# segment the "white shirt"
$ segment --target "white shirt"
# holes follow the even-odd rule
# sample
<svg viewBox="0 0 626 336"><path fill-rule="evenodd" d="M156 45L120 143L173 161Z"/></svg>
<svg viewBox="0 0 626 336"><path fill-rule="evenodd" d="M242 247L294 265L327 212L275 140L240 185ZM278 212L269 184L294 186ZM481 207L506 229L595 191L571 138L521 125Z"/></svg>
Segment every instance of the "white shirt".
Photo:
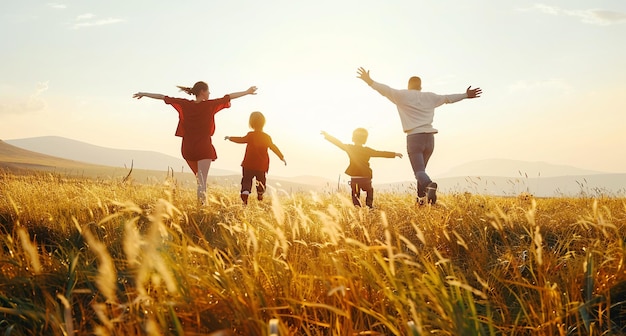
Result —
<svg viewBox="0 0 626 336"><path fill-rule="evenodd" d="M408 134L423 133L438 133L437 129L433 128L434 110L437 107L447 103L454 103L464 99L468 98L466 93L445 95L440 95L430 92L424 92L417 90L410 90L406 89L402 90L393 89L386 85L373 81L370 86L388 99L396 105L401 121L404 132Z"/></svg>

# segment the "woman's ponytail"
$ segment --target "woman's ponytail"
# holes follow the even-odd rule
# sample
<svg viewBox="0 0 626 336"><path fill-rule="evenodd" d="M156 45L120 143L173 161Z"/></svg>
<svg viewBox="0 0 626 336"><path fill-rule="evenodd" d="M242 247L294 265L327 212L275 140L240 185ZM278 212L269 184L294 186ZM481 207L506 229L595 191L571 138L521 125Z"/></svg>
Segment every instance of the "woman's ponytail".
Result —
<svg viewBox="0 0 626 336"><path fill-rule="evenodd" d="M195 95L197 96L201 91L205 91L208 90L208 84L202 81L200 81L195 83L193 87L176 86L182 91L185 92L190 95Z"/></svg>
<svg viewBox="0 0 626 336"><path fill-rule="evenodd" d="M191 95L193 94L192 89L192 88L181 86L177 86L178 89L179 87L180 91L182 91L190 95Z"/></svg>

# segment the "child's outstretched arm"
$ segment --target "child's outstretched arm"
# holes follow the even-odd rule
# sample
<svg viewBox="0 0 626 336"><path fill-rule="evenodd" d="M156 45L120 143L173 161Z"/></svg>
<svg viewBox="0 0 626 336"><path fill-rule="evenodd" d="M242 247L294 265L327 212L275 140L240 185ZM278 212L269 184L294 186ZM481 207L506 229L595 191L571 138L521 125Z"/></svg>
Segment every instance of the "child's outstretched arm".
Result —
<svg viewBox="0 0 626 336"><path fill-rule="evenodd" d="M247 143L247 138L245 137L226 136L225 136L224 140L229 140L233 142L243 144L243 143Z"/></svg>
<svg viewBox="0 0 626 336"><path fill-rule="evenodd" d="M341 141L324 131L321 131L321 133L325 138L328 141L332 143L343 150L345 150L345 144L341 142Z"/></svg>
<svg viewBox="0 0 626 336"><path fill-rule="evenodd" d="M230 98L233 99L234 99L245 96L246 95L256 95L257 86L252 86L251 87L246 90L247 91L234 92L229 94Z"/></svg>
<svg viewBox="0 0 626 336"><path fill-rule="evenodd" d="M388 151L379 151L371 149L370 157L376 157L389 158L393 158L397 157L402 158L403 156L404 155L400 153L396 153Z"/></svg>
<svg viewBox="0 0 626 336"><path fill-rule="evenodd" d="M133 98L140 99L143 97L147 97L155 99L163 100L165 97L165 95L152 93L140 92L138 92L133 95Z"/></svg>
<svg viewBox="0 0 626 336"><path fill-rule="evenodd" d="M286 167L287 163L285 159L283 154L282 153L276 145L272 143L269 147L269 149L270 149L278 156L280 160L284 162L284 163Z"/></svg>

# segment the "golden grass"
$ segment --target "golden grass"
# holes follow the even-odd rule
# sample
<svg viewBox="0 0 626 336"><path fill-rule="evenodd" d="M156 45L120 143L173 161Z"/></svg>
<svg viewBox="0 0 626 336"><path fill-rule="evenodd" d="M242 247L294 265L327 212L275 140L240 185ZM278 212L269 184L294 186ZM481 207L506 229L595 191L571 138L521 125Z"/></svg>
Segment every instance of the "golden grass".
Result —
<svg viewBox="0 0 626 336"><path fill-rule="evenodd" d="M0 174L0 272L0 331L5 334L96 335L418 335L597 335L619 332L626 318L621 311L626 297L623 238L626 221L626 200L617 198L503 198L464 194L440 195L438 206L416 206L412 194L378 193L374 210L353 207L347 195L330 192L323 194L290 194L272 189L265 201L242 207L236 188L210 186L207 206L198 206L193 188L181 188L174 180L150 186L65 178L58 175L19 176Z"/></svg>

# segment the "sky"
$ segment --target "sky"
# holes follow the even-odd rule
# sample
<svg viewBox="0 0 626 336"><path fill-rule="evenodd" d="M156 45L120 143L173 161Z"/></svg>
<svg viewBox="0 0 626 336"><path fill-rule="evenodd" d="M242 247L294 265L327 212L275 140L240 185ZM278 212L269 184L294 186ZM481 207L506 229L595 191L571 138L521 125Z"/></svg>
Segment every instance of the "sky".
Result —
<svg viewBox="0 0 626 336"><path fill-rule="evenodd" d="M285 166L272 153L269 177L311 175L335 179L348 167L347 155L319 135L322 129L349 144L353 129L364 126L369 132L367 147L406 154L402 159L371 158L375 183L414 180L406 150L406 141L395 106L356 77L357 67L369 69L373 80L404 90L409 76L421 76L423 90L442 94L463 93L469 85L483 89L483 96L438 107L435 114L436 146L427 170L432 178L468 161L496 158L553 163L606 172L626 173L626 42L626 2L621 0L496 1L348 0L286 1L205 0L167 1L20 0L0 3L0 139L5 140L54 135L111 148L157 151L180 158L180 138L174 136L178 116L173 108L157 100L131 98L138 91L193 98L177 90L176 85L191 86L197 81L207 81L213 99L257 85L258 93L233 100L231 107L216 114L216 132L213 139L219 157L211 167L238 171L246 147L222 140L226 135L241 136L248 132L248 117L252 111L261 111L267 118L265 130L284 154L289 165Z"/></svg>

